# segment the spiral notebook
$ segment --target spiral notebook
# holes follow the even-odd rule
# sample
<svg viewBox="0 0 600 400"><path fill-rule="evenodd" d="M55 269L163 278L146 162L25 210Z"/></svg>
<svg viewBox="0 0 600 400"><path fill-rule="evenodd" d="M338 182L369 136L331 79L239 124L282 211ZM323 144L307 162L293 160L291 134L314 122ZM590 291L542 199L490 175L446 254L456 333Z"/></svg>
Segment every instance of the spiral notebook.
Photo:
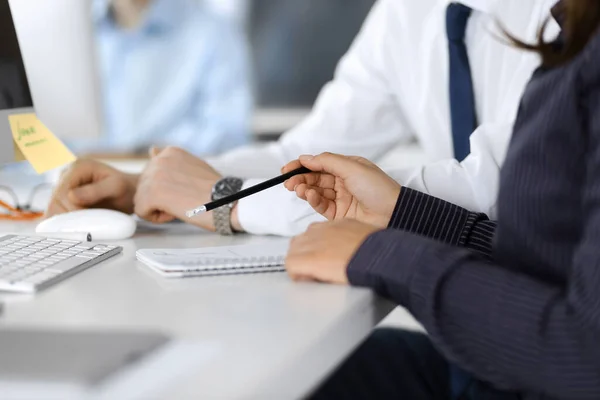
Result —
<svg viewBox="0 0 600 400"><path fill-rule="evenodd" d="M280 272L285 270L284 263L289 244L280 242L267 244L185 249L141 249L136 252L137 259L164 277L175 278L202 276L267 272Z"/></svg>

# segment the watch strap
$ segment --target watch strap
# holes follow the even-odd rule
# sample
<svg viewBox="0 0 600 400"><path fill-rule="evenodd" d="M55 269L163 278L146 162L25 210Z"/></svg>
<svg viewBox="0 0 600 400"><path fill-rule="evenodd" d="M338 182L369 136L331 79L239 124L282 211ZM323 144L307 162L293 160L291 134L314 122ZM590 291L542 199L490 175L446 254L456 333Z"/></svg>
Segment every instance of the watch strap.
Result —
<svg viewBox="0 0 600 400"><path fill-rule="evenodd" d="M213 210L213 221L215 226L216 232L222 235L229 236L233 235L235 233L231 225L231 213L235 203L233 203ZM233 195L241 190L243 186L243 179L232 177L227 177L220 180L213 189L212 200L217 200L227 196ZM226 182L226 186L222 184Z"/></svg>

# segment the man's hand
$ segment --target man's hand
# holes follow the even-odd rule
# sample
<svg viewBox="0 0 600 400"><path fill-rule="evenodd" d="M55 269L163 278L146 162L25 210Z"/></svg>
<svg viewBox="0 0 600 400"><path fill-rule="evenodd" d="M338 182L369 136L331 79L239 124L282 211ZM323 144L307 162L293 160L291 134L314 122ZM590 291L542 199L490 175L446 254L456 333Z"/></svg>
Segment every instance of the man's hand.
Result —
<svg viewBox="0 0 600 400"><path fill-rule="evenodd" d="M343 220L334 222L318 223L311 225L305 233L293 238L286 260L286 268L291 278L297 281L312 280L322 282L338 284L348 284L347 267L353 256L368 236L380 229L375 226L366 224L353 220Z"/></svg>
<svg viewBox="0 0 600 400"><path fill-rule="evenodd" d="M329 220L353 219L383 228L387 226L394 210L395 205L402 187L374 164L364 158L356 157L349 157L328 153L324 153L318 156L301 156L299 160L291 162L283 168L283 174L302 166L306 167L315 173L294 176L284 184L289 191L295 191L298 197L305 200L319 213Z"/></svg>
<svg viewBox="0 0 600 400"><path fill-rule="evenodd" d="M76 210L88 208L107 208L130 214L134 211L133 201L136 190L138 176L124 173L97 161L83 159L75 162L64 171L58 184L53 193L52 198L46 213L47 217Z"/></svg>
<svg viewBox="0 0 600 400"><path fill-rule="evenodd" d="M191 219L186 217L185 212L210 201L213 186L221 178L220 174L206 163L198 158L179 148L173 147L168 147L161 151L153 149L151 153L152 158L140 178L135 199L135 211L138 216L155 223L165 223L177 218L209 230L214 231L215 229L211 213L207 213Z"/></svg>

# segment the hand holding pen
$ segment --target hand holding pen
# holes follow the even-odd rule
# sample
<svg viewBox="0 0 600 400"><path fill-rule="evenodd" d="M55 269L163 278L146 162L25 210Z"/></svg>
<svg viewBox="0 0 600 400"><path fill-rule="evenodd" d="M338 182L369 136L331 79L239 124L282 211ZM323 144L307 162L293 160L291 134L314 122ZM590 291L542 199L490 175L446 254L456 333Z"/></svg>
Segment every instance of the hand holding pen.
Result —
<svg viewBox="0 0 600 400"><path fill-rule="evenodd" d="M318 212L330 220L353 219L384 228L386 227L392 214L401 189L400 185L374 164L360 157L350 157L328 153L324 153L318 156L303 156L283 167L284 174L219 200L208 203L188 211L186 215L190 218L226 205L283 183L289 191L294 191L301 198L305 200Z"/></svg>
<svg viewBox="0 0 600 400"><path fill-rule="evenodd" d="M283 172L292 170L301 166L310 169L313 173L294 176L285 183L287 189L295 192L298 197L308 202L314 210L331 221L350 219L376 226L380 228L386 228L393 212L401 190L401 186L373 163L361 157L351 157L328 153L324 153L317 156L303 156L285 166Z"/></svg>

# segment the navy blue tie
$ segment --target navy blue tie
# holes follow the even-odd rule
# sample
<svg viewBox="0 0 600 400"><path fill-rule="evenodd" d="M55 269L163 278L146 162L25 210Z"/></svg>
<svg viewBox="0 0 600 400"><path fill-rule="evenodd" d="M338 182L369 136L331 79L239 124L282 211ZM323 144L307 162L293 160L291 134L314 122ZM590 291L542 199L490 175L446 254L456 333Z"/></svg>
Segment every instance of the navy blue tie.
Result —
<svg viewBox="0 0 600 400"><path fill-rule="evenodd" d="M472 13L472 9L461 4L452 3L447 7L446 24L449 47L450 108L454 150L455 159L462 161L470 152L469 137L477 126L474 92L471 71L466 45L464 40L468 21Z"/></svg>

